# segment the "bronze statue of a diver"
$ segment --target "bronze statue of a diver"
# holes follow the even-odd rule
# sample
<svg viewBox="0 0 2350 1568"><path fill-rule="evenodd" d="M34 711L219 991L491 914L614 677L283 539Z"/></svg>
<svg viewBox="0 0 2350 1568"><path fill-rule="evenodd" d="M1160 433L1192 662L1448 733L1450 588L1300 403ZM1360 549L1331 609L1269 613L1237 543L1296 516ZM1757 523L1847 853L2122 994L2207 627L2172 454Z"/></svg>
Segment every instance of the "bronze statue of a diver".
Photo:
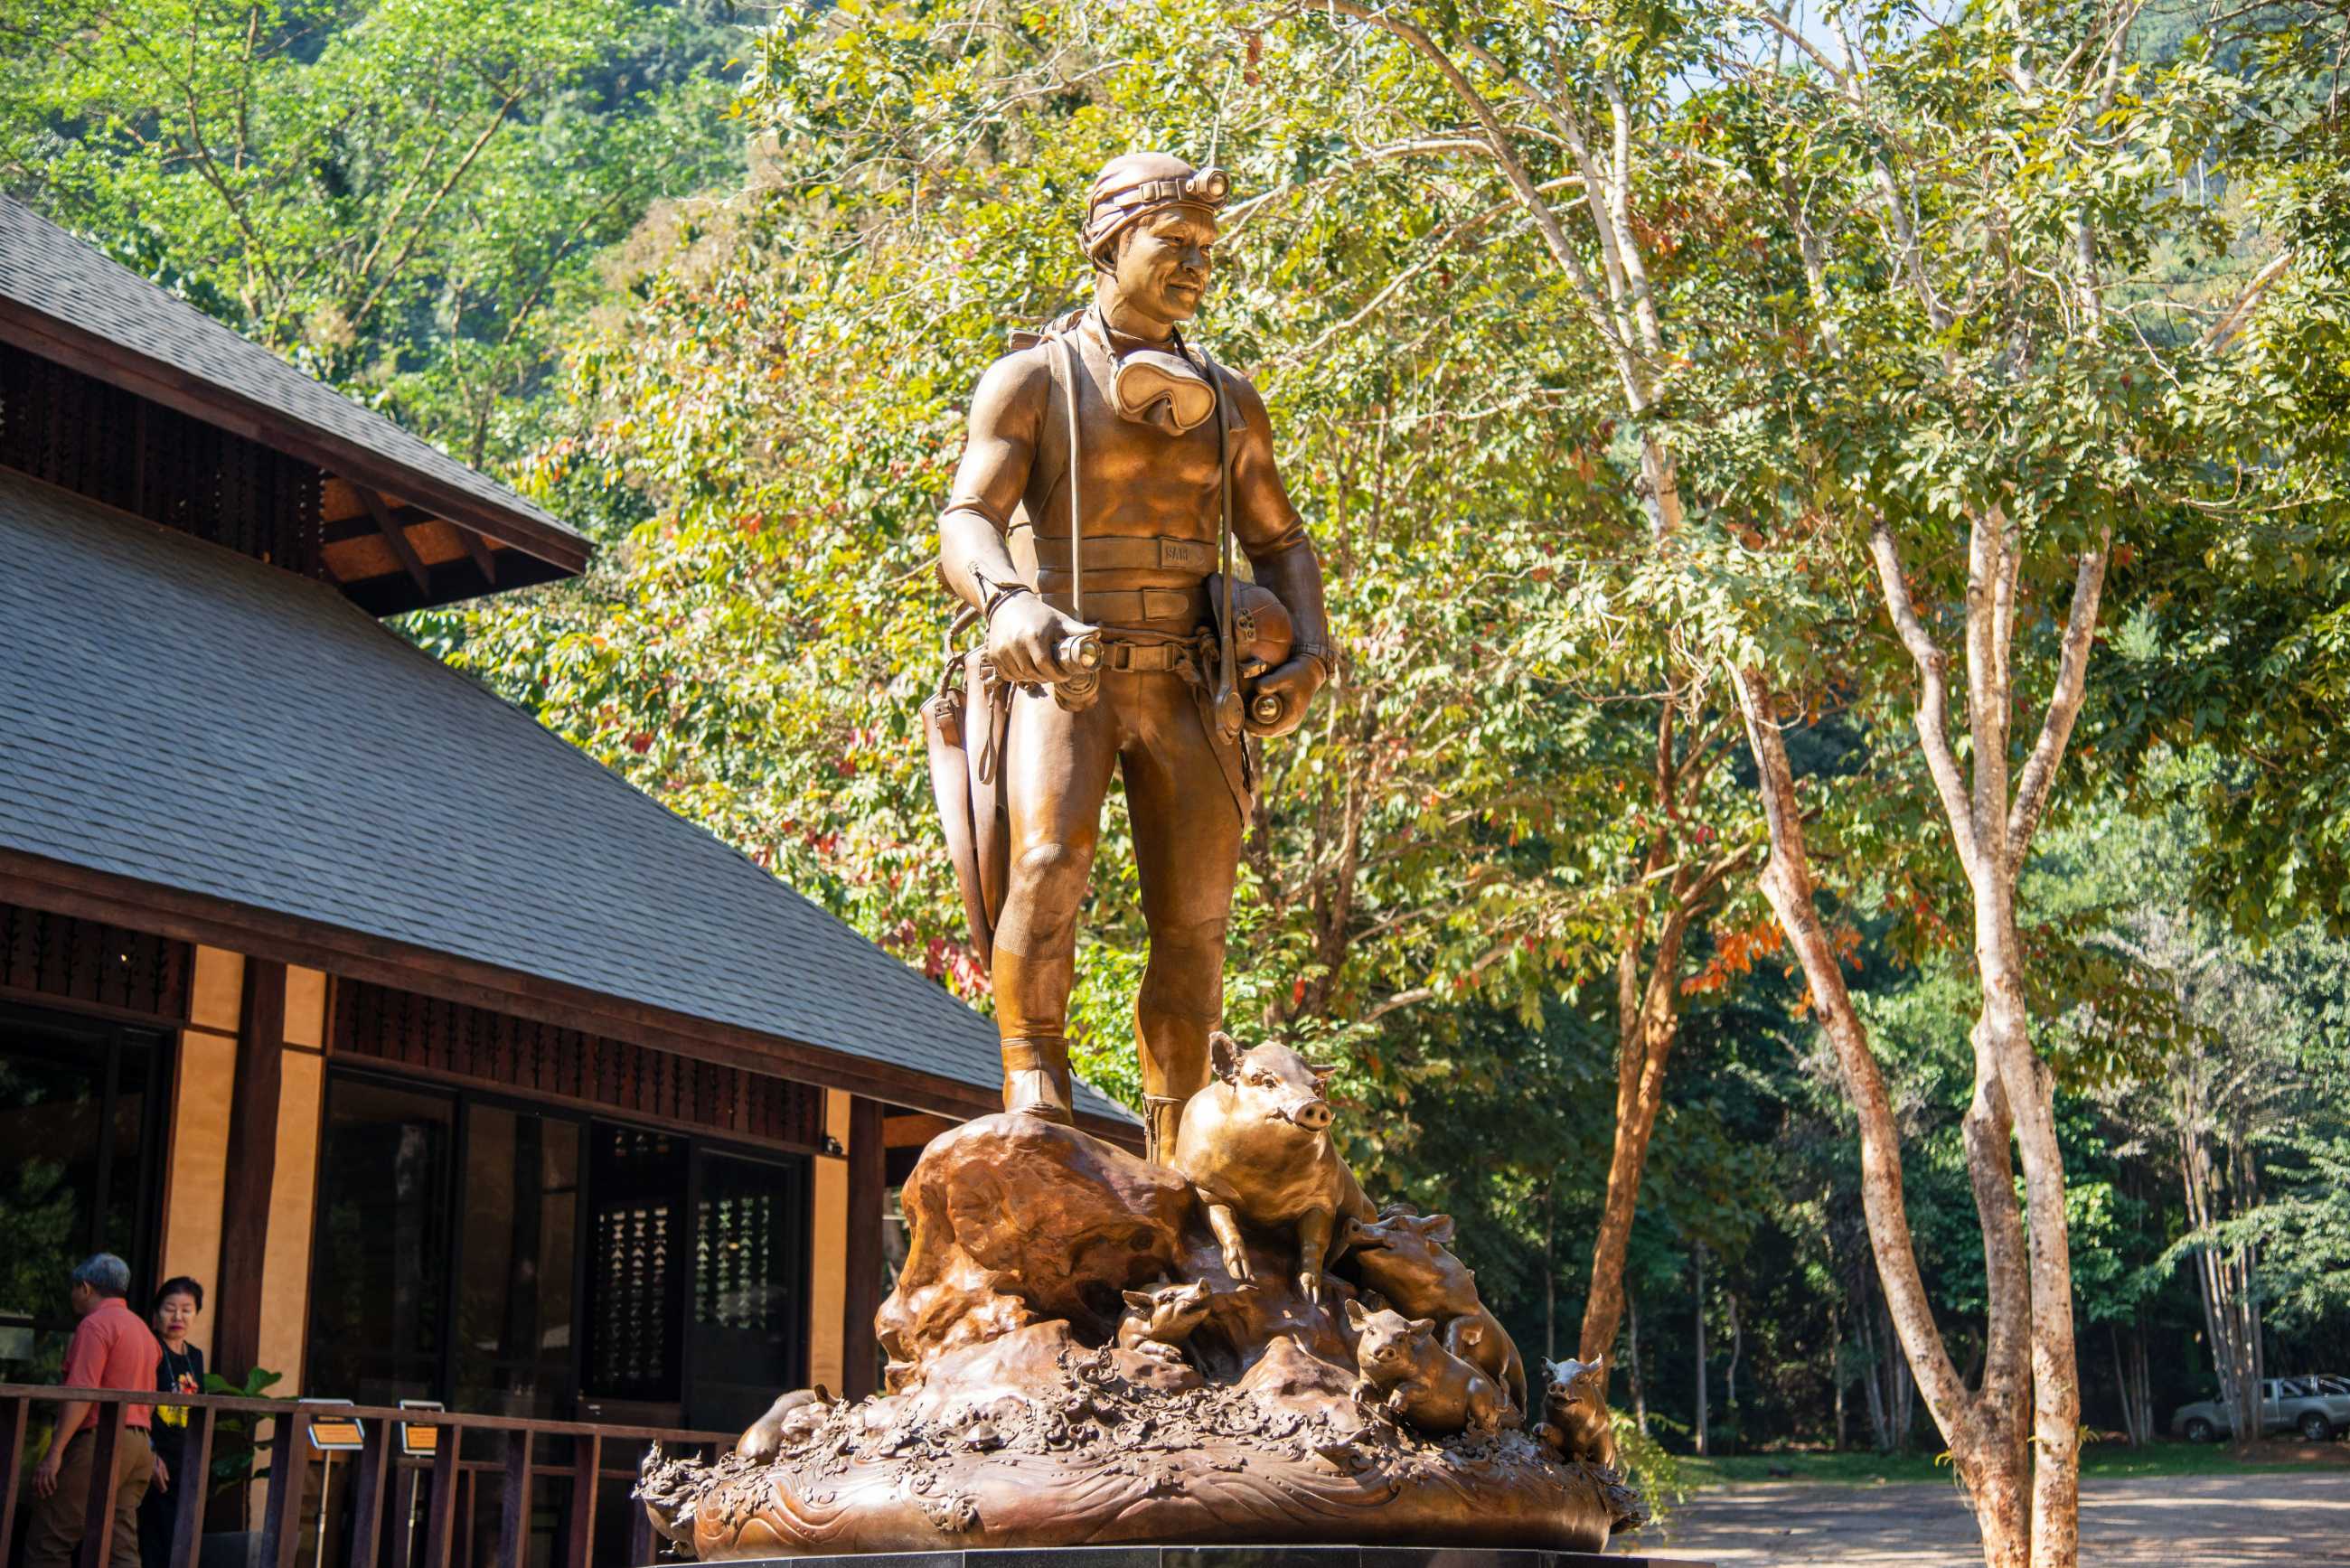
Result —
<svg viewBox="0 0 2350 1568"><path fill-rule="evenodd" d="M987 624L969 702L986 732L979 767L999 766L1001 889L991 888L987 934L1003 1058L1005 1109L1066 1121L1071 1115L1066 1027L1077 927L1112 770L1123 772L1150 946L1136 1012L1150 1147L1170 1150L1182 1102L1209 1081L1208 1038L1221 1018L1226 922L1253 784L1243 732L1275 736L1294 730L1333 670L1319 562L1275 470L1269 419L1255 389L1181 338L1207 287L1225 178L1161 153L1114 158L1092 185L1082 243L1094 265L1094 301L988 369L973 397L967 447L940 525L942 578ZM1262 608L1291 631L1241 706L1231 629L1233 546L1249 557Z"/></svg>

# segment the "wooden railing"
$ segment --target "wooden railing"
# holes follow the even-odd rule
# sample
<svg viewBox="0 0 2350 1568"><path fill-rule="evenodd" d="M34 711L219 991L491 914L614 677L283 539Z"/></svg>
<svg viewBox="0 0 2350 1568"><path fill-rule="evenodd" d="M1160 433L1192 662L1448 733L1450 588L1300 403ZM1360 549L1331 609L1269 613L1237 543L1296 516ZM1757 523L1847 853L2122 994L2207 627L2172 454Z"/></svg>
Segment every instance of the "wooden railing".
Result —
<svg viewBox="0 0 2350 1568"><path fill-rule="evenodd" d="M214 1430L218 1417L232 1415L271 1425L257 1568L292 1568L298 1562L308 1465L318 1459L307 1438L310 1423L359 1417L364 1428L361 1449L351 1456L349 1547L344 1568L450 1568L452 1561L505 1565L525 1563L533 1523L531 1481L536 1475L563 1474L572 1481L552 1561L571 1568L614 1563L650 1563L657 1545L642 1508L632 1508L625 1551L594 1552L598 1482L619 1476L634 1481L638 1459L648 1444L722 1453L734 1441L733 1434L224 1396L120 1391L0 1383L0 1565L9 1563L21 1503L33 1405L74 1400L98 1405L85 1531L76 1559L79 1568L103 1568L109 1560L116 1503L115 1456L130 1406L178 1407L187 1410L181 1469L172 1478L172 1533L170 1568L196 1568L204 1526ZM460 1533L473 1531L472 1509L461 1521L457 1503L485 1475L494 1475L501 1502L495 1554L486 1557ZM401 1455L401 1424L438 1429L432 1459L417 1460ZM534 1462L542 1441L570 1438L570 1461ZM420 1501L424 1513L421 1550L406 1522ZM381 1524L388 1502L400 1527L387 1534ZM474 1456L463 1454L468 1434L476 1437ZM608 1459L623 1457L624 1468L606 1468ZM321 1534L332 1521L317 1517Z"/></svg>

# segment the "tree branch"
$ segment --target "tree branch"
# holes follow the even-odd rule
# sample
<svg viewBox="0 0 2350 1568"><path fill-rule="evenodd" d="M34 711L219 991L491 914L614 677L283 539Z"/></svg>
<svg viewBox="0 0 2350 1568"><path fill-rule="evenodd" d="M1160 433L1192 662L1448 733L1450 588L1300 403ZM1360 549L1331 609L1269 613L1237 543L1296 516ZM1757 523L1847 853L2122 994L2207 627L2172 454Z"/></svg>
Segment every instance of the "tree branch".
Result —
<svg viewBox="0 0 2350 1568"><path fill-rule="evenodd" d="M1970 1414L1971 1401L1939 1332L1918 1262L1904 1199L1898 1128L1882 1073L1843 977L1837 957L1819 918L1794 779L1773 710L1775 694L1766 674L1752 668L1734 672L1732 682L1756 766L1758 789L1768 826L1770 853L1760 881L1806 977L1823 1033L1835 1051L1858 1124L1863 1210L1888 1314L1930 1413L1948 1434Z"/></svg>
<svg viewBox="0 0 2350 1568"><path fill-rule="evenodd" d="M2020 868L2043 810L2047 795L2085 698L2086 665L2093 648L2105 575L2111 554L2111 530L2107 527L2095 548L2081 556L2063 643L2058 677L2036 742L2024 765L2009 817L2007 851L2011 874Z"/></svg>
<svg viewBox="0 0 2350 1568"><path fill-rule="evenodd" d="M1928 766L1939 795L1961 858L1971 875L1980 859L1980 846L1972 811L1948 732L1948 658L1919 618L1904 579L1898 548L1888 525L1880 520L1872 525L1869 543L1885 599L1898 633L1919 670L1920 695L1913 715Z"/></svg>
<svg viewBox="0 0 2350 1568"><path fill-rule="evenodd" d="M1547 247L1591 308L1604 317L1606 300L1579 256L1574 253L1556 214L1541 195L1537 185L1511 144L1509 134L1498 113L1450 57L1425 32L1403 19L1355 0L1324 0L1326 8L1388 31L1426 59L1476 119L1504 177L1534 220ZM1620 342L1616 345L1619 354L1629 348Z"/></svg>
<svg viewBox="0 0 2350 1568"><path fill-rule="evenodd" d="M2294 252L2287 250L2272 260L2250 282L2237 299L2204 336L2203 347L2215 349L2226 347L2241 328L2244 319L2273 284L2288 271L2294 259Z"/></svg>
<svg viewBox="0 0 2350 1568"><path fill-rule="evenodd" d="M354 325L363 321L413 254L436 212L503 125L526 89L521 86L511 89L466 152L438 188L418 217L401 250L390 264L383 276L369 288L348 315Z"/></svg>

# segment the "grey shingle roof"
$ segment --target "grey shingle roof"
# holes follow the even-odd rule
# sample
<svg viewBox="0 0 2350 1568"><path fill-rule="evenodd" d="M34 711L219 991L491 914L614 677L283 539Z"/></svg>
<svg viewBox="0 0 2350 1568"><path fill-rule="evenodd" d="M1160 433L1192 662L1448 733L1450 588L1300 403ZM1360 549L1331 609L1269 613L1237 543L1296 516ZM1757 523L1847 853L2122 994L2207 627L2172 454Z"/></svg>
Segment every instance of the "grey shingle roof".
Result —
<svg viewBox="0 0 2350 1568"><path fill-rule="evenodd" d="M292 365L78 240L11 197L0 196L0 318L55 328L87 369L101 359L114 379L135 376L142 391L174 401L191 413L321 462L328 470L362 480L455 520L484 526L510 543L577 570L587 559L588 542L552 515L390 421L302 373Z"/></svg>
<svg viewBox="0 0 2350 1568"><path fill-rule="evenodd" d="M703 830L680 818L478 684L409 645L329 589L24 478L0 472L0 846L87 868L443 952L609 996L988 1089L999 1081L991 1023ZM1130 1119L1088 1088L1080 1109Z"/></svg>

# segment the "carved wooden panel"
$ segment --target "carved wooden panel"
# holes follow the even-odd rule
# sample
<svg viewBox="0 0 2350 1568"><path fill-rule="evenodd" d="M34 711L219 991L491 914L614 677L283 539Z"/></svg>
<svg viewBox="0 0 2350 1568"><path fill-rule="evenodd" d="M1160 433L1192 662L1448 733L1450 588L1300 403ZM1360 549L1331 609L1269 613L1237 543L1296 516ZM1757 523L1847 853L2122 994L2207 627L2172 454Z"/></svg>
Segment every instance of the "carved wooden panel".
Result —
<svg viewBox="0 0 2350 1568"><path fill-rule="evenodd" d="M159 936L12 904L0 903L0 986L177 1021L184 1017L191 962L189 945Z"/></svg>
<svg viewBox="0 0 2350 1568"><path fill-rule="evenodd" d="M10 345L0 344L0 463L118 508L306 576L321 576L321 473L317 467Z"/></svg>
<svg viewBox="0 0 2350 1568"><path fill-rule="evenodd" d="M335 1011L336 1051L672 1121L755 1141L817 1147L823 1137L824 1093L816 1086L378 985L348 981L339 982Z"/></svg>

